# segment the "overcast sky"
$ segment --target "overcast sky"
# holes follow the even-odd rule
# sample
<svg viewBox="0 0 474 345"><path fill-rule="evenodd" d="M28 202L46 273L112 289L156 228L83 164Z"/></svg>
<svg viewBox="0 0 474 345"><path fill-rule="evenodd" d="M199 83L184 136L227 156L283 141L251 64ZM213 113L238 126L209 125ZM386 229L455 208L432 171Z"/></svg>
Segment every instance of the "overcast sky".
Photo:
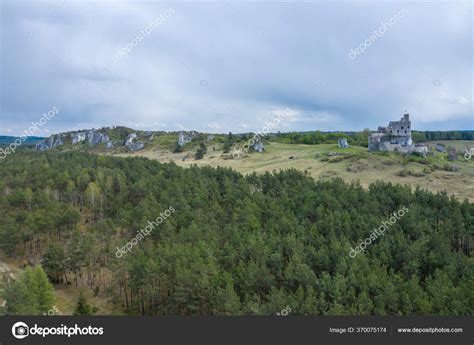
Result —
<svg viewBox="0 0 474 345"><path fill-rule="evenodd" d="M375 129L391 120L398 120L406 109L411 115L413 129L428 130L474 129L473 94L473 2L337 2L329 1L297 2L185 2L89 1L57 0L53 2L1 0L1 104L0 135L17 135L55 106L61 111L44 125L38 135L44 136L62 131L118 125L141 129L173 131L182 129L210 132L241 132L258 131L280 111L290 107L294 115L281 122L276 130L350 130ZM362 53L351 59L349 54L400 11L404 13L392 26L385 25L385 33L371 42ZM137 34L161 16L162 20L148 34L130 45ZM118 54L127 44L130 49L123 55Z"/></svg>

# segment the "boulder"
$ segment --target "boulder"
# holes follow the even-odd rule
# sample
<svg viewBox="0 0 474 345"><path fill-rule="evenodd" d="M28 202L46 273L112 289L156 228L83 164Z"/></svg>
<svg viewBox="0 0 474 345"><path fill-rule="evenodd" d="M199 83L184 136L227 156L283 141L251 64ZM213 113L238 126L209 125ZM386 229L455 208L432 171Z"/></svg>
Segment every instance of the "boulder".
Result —
<svg viewBox="0 0 474 345"><path fill-rule="evenodd" d="M265 147L262 142L258 140L255 144L254 143L252 147L256 152L260 152L260 153L265 151Z"/></svg>
<svg viewBox="0 0 474 345"><path fill-rule="evenodd" d="M138 150L143 149L144 145L144 143L145 142L141 141L134 142L134 139L137 138L137 134L136 133L132 133L128 135L125 141L125 145L130 151L134 151Z"/></svg>
<svg viewBox="0 0 474 345"><path fill-rule="evenodd" d="M129 144L128 145L128 149L129 147L130 151L134 151L138 150L143 149L144 145L145 144L141 141L136 141L138 142L133 142Z"/></svg>
<svg viewBox="0 0 474 345"><path fill-rule="evenodd" d="M338 139L338 147L341 148L348 148L349 146L349 145L346 138L342 138Z"/></svg>
<svg viewBox="0 0 474 345"><path fill-rule="evenodd" d="M444 144L438 143L436 145L436 151L444 153L446 150L446 148Z"/></svg>

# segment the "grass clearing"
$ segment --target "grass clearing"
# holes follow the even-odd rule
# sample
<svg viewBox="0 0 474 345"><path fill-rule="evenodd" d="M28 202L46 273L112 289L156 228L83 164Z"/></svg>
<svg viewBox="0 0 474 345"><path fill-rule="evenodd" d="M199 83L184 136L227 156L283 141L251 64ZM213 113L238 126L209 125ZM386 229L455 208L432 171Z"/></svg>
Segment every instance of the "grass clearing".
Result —
<svg viewBox="0 0 474 345"><path fill-rule="evenodd" d="M432 156L426 158L411 156L403 156L395 152L368 153L366 147L353 146L346 149L339 148L336 144L326 144L312 145L271 143L266 145L266 151L262 153L253 153L245 155L238 159L227 159L221 149L212 150L212 145L208 145L208 151L202 160L195 160L193 151L174 153L167 149L156 147L132 153L121 153L115 155L124 157L133 156L141 156L157 160L164 163L171 161L182 167L188 167L194 164L198 166L219 166L228 167L244 174L255 172L262 173L292 168L306 172L315 179L340 177L349 182L358 180L365 187L378 180L389 181L393 183L407 184L414 188L418 186L431 192L446 191L462 200L467 198L470 202L474 202L474 159L467 161L463 159L463 150L469 148L474 143L467 141L451 141L447 142L439 141L448 147L452 146L457 148L459 153L458 161L448 161L445 153L434 152ZM443 170L446 165L454 165L460 169L456 172ZM434 164L440 168L428 173L423 169ZM411 171L414 175L399 176L403 169ZM439 142L430 142L428 146L433 147ZM190 157L183 160L186 156Z"/></svg>

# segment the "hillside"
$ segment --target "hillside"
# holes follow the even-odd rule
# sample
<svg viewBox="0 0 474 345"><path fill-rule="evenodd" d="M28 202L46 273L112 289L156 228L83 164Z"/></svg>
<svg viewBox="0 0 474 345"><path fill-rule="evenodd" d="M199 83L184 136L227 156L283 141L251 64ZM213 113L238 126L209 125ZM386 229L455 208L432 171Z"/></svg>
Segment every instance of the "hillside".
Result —
<svg viewBox="0 0 474 345"><path fill-rule="evenodd" d="M393 152L367 152L367 147L359 145L367 142L368 132L329 132L273 133L263 138L264 152L256 152L252 150L234 157L234 153L253 138L253 133L231 134L211 134L194 132L171 132L139 131L125 127L109 127L96 130L86 130L57 134L43 141L40 149L70 150L124 157L140 156L164 162L172 161L179 166L188 167L192 165L218 167L228 167L244 174L271 172L294 168L318 180L340 176L346 182L358 181L365 187L378 180L389 181L434 192L445 191L451 195L474 202L474 159L464 159L464 153L474 148L474 140L436 140L436 138L455 137L472 137L473 131L427 132L416 132L415 136L419 139L429 137L431 141L422 143L428 145L429 152L426 158L411 155L407 156ZM447 150L452 149L456 150L455 160L449 160L446 152L441 153L434 149L438 143L444 144ZM336 143L338 137L346 137L351 147L345 149L339 148ZM201 159L196 159L195 155L200 147L206 150ZM294 142L321 142L318 144L298 144Z"/></svg>
<svg viewBox="0 0 474 345"><path fill-rule="evenodd" d="M458 201L443 194L436 195L385 182L376 182L365 189L355 183L349 185L338 179L316 181L293 168L273 174L248 174L244 176L230 169L193 166L185 169L176 165L138 157L120 158L74 151L60 152L52 150L44 152L18 151L0 164L0 248L8 258L8 264L39 264L35 270L46 286L46 275L55 288L47 303L36 305L30 302L28 290L21 279L4 289L7 314L40 314L57 309L62 314L71 314L80 289L84 290L99 314L160 315L273 315L289 305L293 315L472 315L474 303L472 297L474 279L472 253L474 204ZM361 253L362 241L389 219L391 226ZM351 255L353 248L359 249L359 255Z"/></svg>
<svg viewBox="0 0 474 345"><path fill-rule="evenodd" d="M443 141L446 145L456 147L460 153L456 161L448 161L446 154L431 150L432 154L425 159L414 156L405 156L395 153L368 153L366 147L355 146L348 149L338 148L336 144L305 145L297 144L266 143L266 149L264 153L252 153L244 155L238 159L230 159L230 154L223 154L222 145L216 144L208 144L208 150L203 159L198 160L194 159L195 146L188 147L184 152L175 153L161 144L156 146L132 153L126 152L113 154L123 157L132 156L142 156L162 162L172 161L179 166L188 167L195 164L199 166L228 167L245 174L255 172L260 173L276 171L293 168L303 172L316 179L323 179L335 177L342 177L346 182L359 181L365 187L378 180L389 181L395 183L406 184L435 192L446 190L450 194L462 199L466 198L474 203L474 158L466 161L463 156L464 150L474 146L473 141ZM428 145L432 146L438 142L433 142Z"/></svg>

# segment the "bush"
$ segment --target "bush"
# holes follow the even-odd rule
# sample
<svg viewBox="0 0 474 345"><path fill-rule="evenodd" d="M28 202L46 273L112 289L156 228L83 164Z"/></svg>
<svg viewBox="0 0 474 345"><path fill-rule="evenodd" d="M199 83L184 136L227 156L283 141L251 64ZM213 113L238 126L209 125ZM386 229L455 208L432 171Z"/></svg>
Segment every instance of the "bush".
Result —
<svg viewBox="0 0 474 345"><path fill-rule="evenodd" d="M423 168L423 172L427 174L429 174L433 172L434 170L432 167L432 166L428 167Z"/></svg>
<svg viewBox="0 0 474 345"><path fill-rule="evenodd" d="M404 177L405 177L411 174L411 171L407 169L405 169L401 170L398 174L399 176Z"/></svg>
<svg viewBox="0 0 474 345"><path fill-rule="evenodd" d="M180 146L178 142L177 142L173 151L175 153L183 152L183 149L181 145Z"/></svg>
<svg viewBox="0 0 474 345"><path fill-rule="evenodd" d="M447 171L455 172L459 170L459 167L454 165L446 164L443 167L443 168L446 172Z"/></svg>
<svg viewBox="0 0 474 345"><path fill-rule="evenodd" d="M202 159L207 151L207 148L204 143L200 143L200 145L198 149L195 154L195 159L197 160Z"/></svg>
<svg viewBox="0 0 474 345"><path fill-rule="evenodd" d="M342 161L343 159L344 161L344 157L342 156L337 156L329 160L329 163L337 163Z"/></svg>

